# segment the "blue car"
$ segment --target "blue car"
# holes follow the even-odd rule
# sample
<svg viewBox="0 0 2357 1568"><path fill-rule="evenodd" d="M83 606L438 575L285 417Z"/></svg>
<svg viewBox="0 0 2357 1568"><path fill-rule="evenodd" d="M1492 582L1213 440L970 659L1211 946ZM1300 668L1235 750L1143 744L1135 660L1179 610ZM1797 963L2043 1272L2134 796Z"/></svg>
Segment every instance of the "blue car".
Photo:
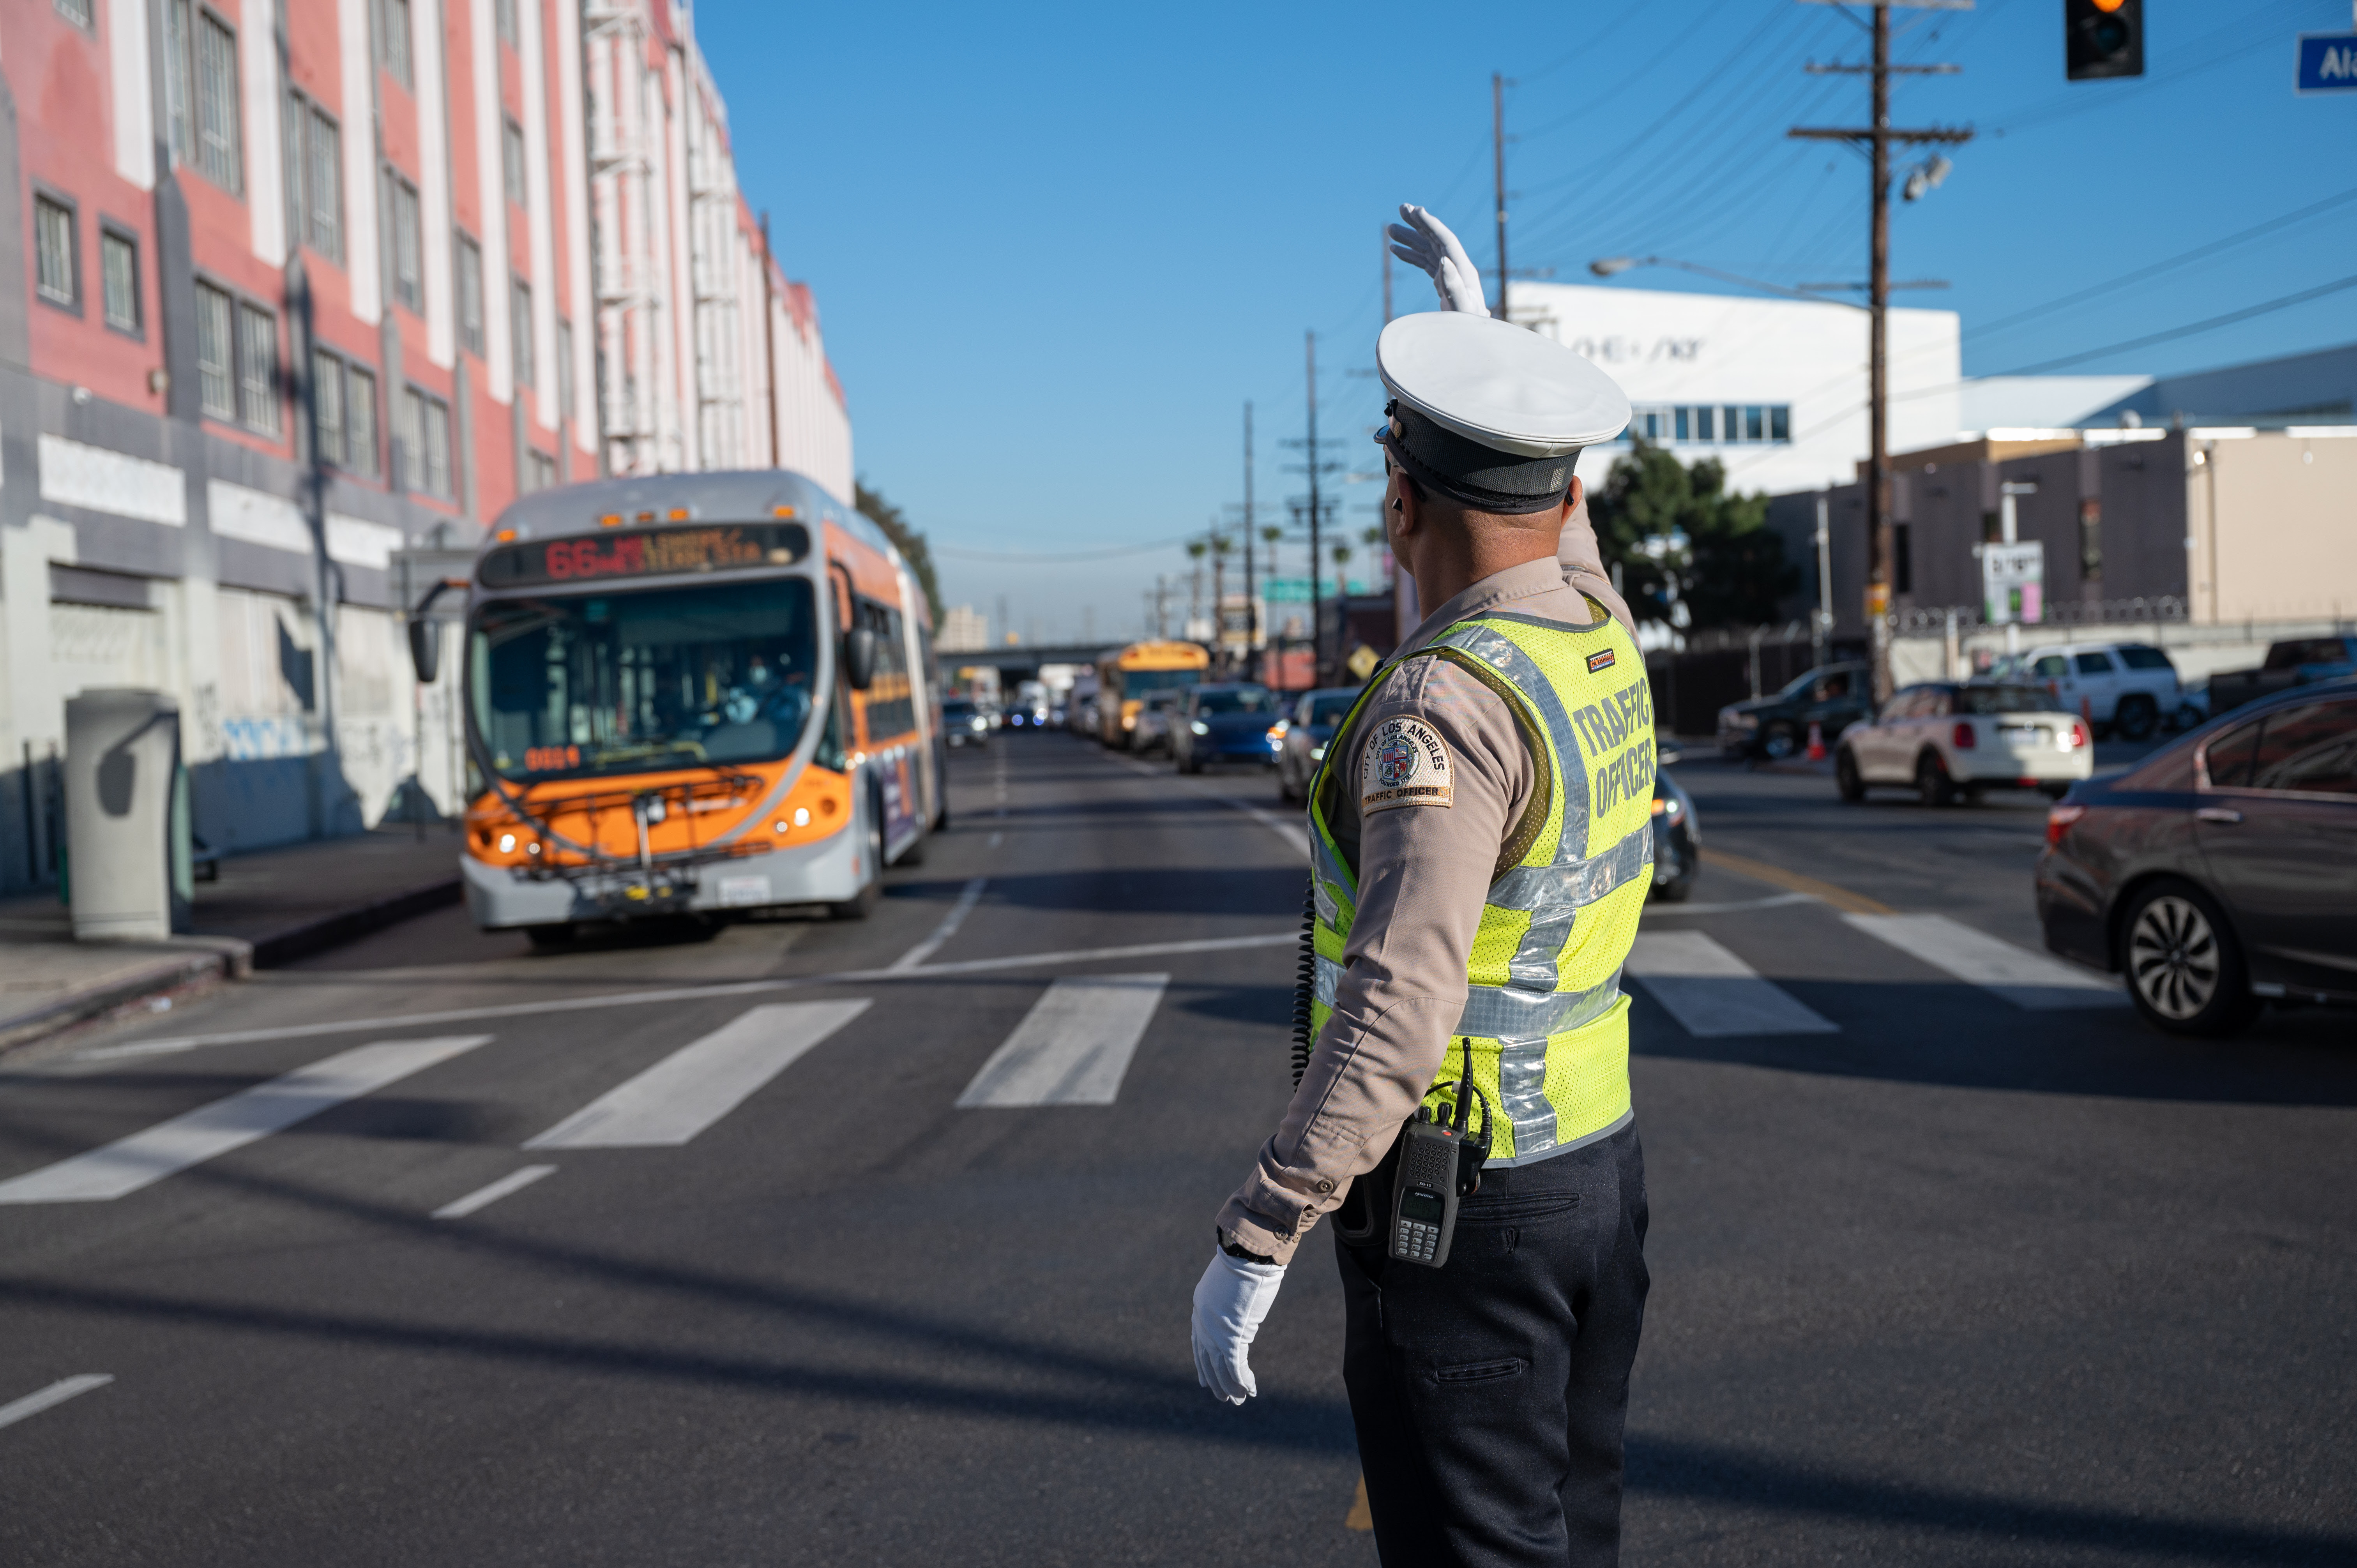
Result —
<svg viewBox="0 0 2357 1568"><path fill-rule="evenodd" d="M1222 683L1191 687L1170 717L1168 742L1175 765L1180 772L1200 773L1210 764L1220 762L1246 763L1264 768L1275 765L1277 749L1269 734L1278 716L1276 701L1266 688L1254 684Z"/></svg>

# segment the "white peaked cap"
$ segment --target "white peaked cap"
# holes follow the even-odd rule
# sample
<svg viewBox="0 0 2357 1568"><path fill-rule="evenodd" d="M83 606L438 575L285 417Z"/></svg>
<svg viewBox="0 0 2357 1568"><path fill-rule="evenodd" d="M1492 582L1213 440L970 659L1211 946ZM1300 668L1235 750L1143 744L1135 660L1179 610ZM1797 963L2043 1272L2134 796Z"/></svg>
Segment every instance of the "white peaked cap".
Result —
<svg viewBox="0 0 2357 1568"><path fill-rule="evenodd" d="M1533 459L1566 455L1618 435L1631 421L1631 402L1619 385L1587 359L1558 342L1498 319L1467 312L1432 311L1395 318L1381 333L1377 349L1378 371L1385 386L1400 403L1458 436L1502 452Z"/></svg>

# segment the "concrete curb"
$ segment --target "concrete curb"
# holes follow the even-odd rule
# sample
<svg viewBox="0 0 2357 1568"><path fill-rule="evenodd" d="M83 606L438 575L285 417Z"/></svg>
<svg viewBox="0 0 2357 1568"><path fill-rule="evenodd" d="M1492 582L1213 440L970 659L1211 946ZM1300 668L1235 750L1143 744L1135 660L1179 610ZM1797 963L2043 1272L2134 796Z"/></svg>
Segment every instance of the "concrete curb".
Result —
<svg viewBox="0 0 2357 1568"><path fill-rule="evenodd" d="M0 1053L4 1053L125 1006L215 977L229 980L246 979L254 970L281 967L342 945L429 911L459 902L462 880L454 876L293 924L252 940L200 935L173 939L172 945L188 950L53 1001L27 1013L0 1018Z"/></svg>

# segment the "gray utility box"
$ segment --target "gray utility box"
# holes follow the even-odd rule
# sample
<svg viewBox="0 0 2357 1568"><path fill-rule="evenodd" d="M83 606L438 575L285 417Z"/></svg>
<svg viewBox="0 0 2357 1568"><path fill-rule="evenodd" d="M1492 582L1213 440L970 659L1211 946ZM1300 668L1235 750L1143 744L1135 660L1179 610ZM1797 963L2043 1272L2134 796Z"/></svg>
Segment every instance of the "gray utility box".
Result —
<svg viewBox="0 0 2357 1568"><path fill-rule="evenodd" d="M192 871L187 779L180 762L179 713L174 700L164 693L133 689L95 689L67 701L65 770L69 892L74 933L77 940L159 940L190 928Z"/></svg>

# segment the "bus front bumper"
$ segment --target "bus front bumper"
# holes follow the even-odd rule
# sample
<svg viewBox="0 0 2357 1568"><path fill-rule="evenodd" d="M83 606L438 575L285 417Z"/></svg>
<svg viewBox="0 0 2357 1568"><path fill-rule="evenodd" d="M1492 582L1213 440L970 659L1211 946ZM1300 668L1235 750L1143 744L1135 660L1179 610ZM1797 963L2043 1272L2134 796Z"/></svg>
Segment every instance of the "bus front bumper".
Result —
<svg viewBox="0 0 2357 1568"><path fill-rule="evenodd" d="M486 930L686 914L705 914L849 901L876 873L864 864L866 837L855 824L814 843L784 846L770 853L676 867L656 862L651 879L634 865L573 876L533 876L521 868L489 865L467 854L460 859L468 913Z"/></svg>

